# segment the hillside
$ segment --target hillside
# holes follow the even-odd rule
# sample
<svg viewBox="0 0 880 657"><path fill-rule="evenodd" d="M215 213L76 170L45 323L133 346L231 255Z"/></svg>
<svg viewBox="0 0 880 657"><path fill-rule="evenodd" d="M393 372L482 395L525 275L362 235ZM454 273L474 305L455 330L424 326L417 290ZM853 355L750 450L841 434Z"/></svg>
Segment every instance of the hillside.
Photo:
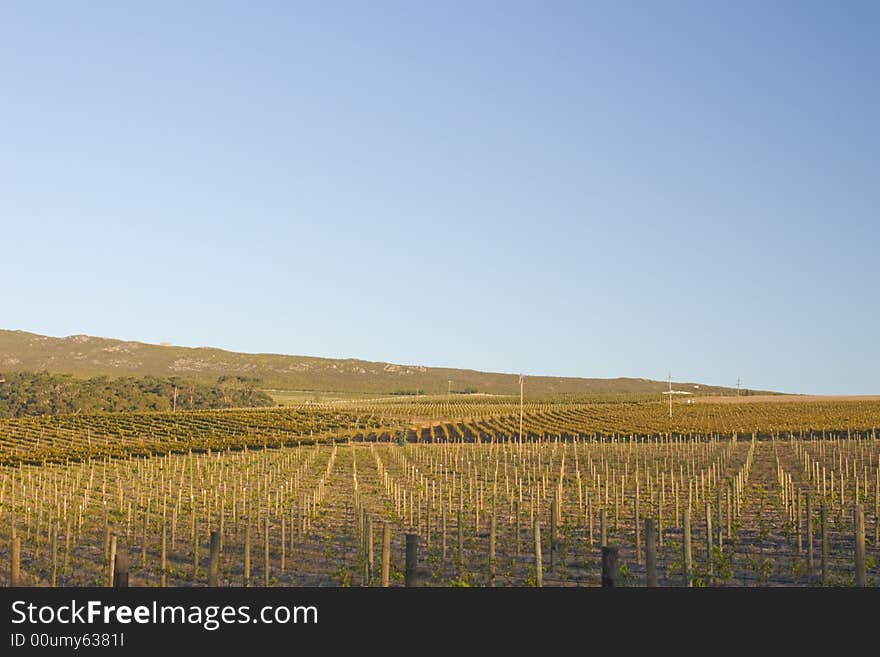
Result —
<svg viewBox="0 0 880 657"><path fill-rule="evenodd" d="M58 338L21 331L0 330L0 372L24 371L69 374L79 377L106 376L114 377L131 376L180 377L213 384L220 376L258 377L266 389L396 394L420 392L428 394L446 393L451 380L453 390L497 394L516 394L519 389L517 375L459 369L405 365L349 359L333 359L272 354L245 354L210 348L197 348L157 345L80 335ZM633 378L596 379L567 377L528 376L527 392L530 396L555 394L658 393L667 388L667 382ZM675 381L675 388L701 394L732 394L734 389Z"/></svg>

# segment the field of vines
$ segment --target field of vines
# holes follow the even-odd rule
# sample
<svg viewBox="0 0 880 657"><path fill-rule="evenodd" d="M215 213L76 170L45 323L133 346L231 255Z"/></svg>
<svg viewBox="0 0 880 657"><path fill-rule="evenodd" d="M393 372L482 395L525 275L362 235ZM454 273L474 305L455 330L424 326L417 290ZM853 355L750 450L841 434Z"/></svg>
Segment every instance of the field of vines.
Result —
<svg viewBox="0 0 880 657"><path fill-rule="evenodd" d="M668 417L666 404L655 399L635 398L624 401L602 401L565 398L525 402L521 427L518 399L500 398L452 401L436 398L303 404L287 408L46 416L0 420L0 465L60 463L91 458L112 458L277 447L352 440L358 442L388 442L402 436L413 442L476 442L521 437L526 440L646 437L760 436L860 431L875 435L880 423L880 401L823 401L738 404L720 403L676 404L672 418Z"/></svg>
<svg viewBox="0 0 880 657"><path fill-rule="evenodd" d="M830 402L676 405L673 420L658 401L616 402L550 400L526 402L520 434L518 403L510 399L453 401L433 400L351 402L272 409L153 414L54 416L0 422L0 583L33 586L118 586L121 576L132 586L595 586L610 576L616 586L880 586L880 406L878 402Z"/></svg>

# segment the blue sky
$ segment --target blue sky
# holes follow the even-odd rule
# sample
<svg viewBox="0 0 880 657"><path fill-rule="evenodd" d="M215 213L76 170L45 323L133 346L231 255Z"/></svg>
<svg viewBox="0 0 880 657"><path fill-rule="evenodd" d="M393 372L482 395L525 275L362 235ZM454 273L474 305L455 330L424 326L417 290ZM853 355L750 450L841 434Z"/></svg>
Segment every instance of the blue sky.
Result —
<svg viewBox="0 0 880 657"><path fill-rule="evenodd" d="M880 7L877 3L745 2L477 2L473 3L21 2L0 4L0 251L4 272L0 326L56 335L81 333L155 342L540 374L673 378L717 384L813 393L878 393L880 194Z"/></svg>

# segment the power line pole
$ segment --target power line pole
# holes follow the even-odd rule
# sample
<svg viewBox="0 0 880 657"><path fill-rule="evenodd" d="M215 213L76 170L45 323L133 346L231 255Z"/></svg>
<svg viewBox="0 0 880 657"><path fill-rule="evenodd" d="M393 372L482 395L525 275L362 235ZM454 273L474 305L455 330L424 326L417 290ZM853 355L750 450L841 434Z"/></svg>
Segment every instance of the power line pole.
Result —
<svg viewBox="0 0 880 657"><path fill-rule="evenodd" d="M519 431L519 442L522 442L523 411L523 398L524 376L519 374L520 394L520 408Z"/></svg>
<svg viewBox="0 0 880 657"><path fill-rule="evenodd" d="M452 380L448 380L448 388L447 395L448 399L451 399L451 392Z"/></svg>
<svg viewBox="0 0 880 657"><path fill-rule="evenodd" d="M673 415L672 406L672 394L671 375L671 371L668 376L669 384L669 389L668 393L669 399L669 416L671 419Z"/></svg>
<svg viewBox="0 0 880 657"><path fill-rule="evenodd" d="M737 395L739 398L740 394L741 378L738 377L737 384Z"/></svg>

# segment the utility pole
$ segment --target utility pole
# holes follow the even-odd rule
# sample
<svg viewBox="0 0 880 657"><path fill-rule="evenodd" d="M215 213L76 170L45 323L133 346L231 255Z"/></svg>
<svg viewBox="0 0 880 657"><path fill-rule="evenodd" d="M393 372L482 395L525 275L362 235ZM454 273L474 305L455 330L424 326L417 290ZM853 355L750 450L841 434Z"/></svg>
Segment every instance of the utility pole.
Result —
<svg viewBox="0 0 880 657"><path fill-rule="evenodd" d="M448 387L447 396L450 400L451 398L451 389L453 381L452 380L448 380Z"/></svg>
<svg viewBox="0 0 880 657"><path fill-rule="evenodd" d="M520 392L520 408L519 431L519 442L522 442L523 411L523 395L524 377L521 373L519 376Z"/></svg>
<svg viewBox="0 0 880 657"><path fill-rule="evenodd" d="M671 376L670 372L668 377L669 383L669 389L668 393L669 399L669 416L671 419L673 415L672 404L672 395Z"/></svg>
<svg viewBox="0 0 880 657"><path fill-rule="evenodd" d="M737 395L739 398L740 394L741 378L738 377L737 384Z"/></svg>

